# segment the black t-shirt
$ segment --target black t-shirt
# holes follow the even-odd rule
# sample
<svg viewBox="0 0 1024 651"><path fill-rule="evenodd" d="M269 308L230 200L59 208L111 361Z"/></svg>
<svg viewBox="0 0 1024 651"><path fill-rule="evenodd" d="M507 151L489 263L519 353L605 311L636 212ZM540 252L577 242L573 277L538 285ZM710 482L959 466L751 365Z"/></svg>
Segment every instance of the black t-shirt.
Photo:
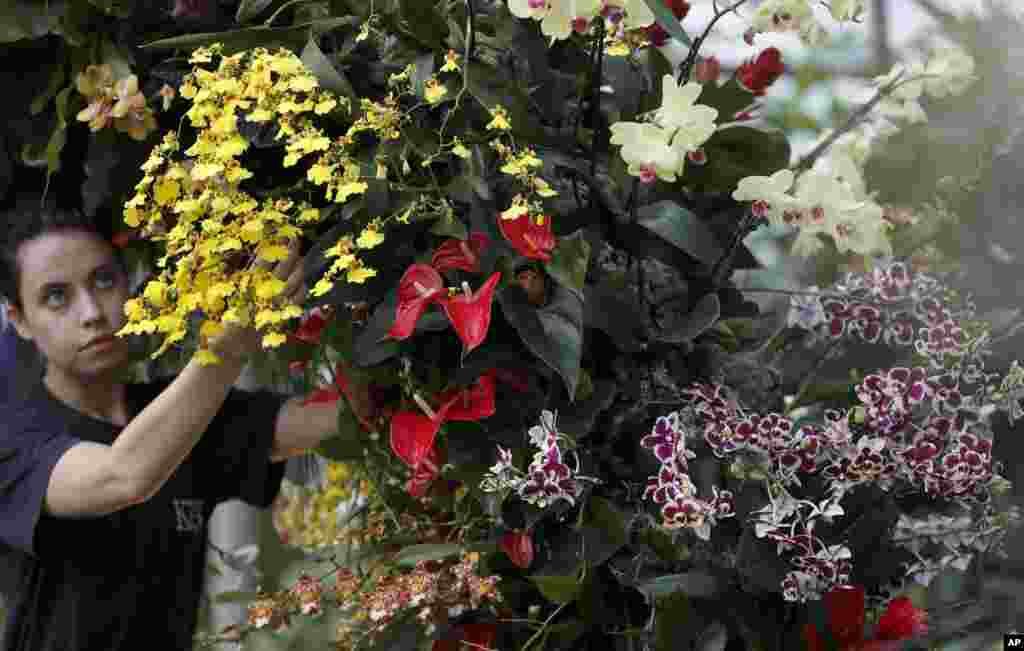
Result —
<svg viewBox="0 0 1024 651"><path fill-rule="evenodd" d="M156 495L145 502L102 517L58 518L44 512L44 501L51 473L62 454L81 440L112 444L122 427L84 415L56 399L40 381L26 402L8 407L0 420L0 562L17 563L13 599L10 604L2 651L137 651L153 645L178 650L191 649L203 583L208 520L217 503L237 497L261 509L270 506L280 487L286 463L269 462L277 414L285 398L269 392L232 391L196 447ZM161 392L169 382L127 385L132 417Z"/></svg>

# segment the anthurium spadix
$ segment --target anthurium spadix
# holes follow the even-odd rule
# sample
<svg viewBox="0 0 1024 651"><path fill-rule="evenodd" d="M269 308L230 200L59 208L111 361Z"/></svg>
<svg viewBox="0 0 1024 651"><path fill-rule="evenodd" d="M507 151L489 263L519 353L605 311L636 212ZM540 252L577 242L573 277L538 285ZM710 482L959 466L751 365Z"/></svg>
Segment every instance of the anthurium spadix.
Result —
<svg viewBox="0 0 1024 651"><path fill-rule="evenodd" d="M410 266L399 281L398 292L398 301L395 321L388 334L395 339L405 339L413 333L416 323L429 304L441 300L446 292L441 275L430 265L417 263Z"/></svg>
<svg viewBox="0 0 1024 651"><path fill-rule="evenodd" d="M463 357L481 344L486 337L491 319L491 309L496 288L501 278L501 272L494 272L476 292L470 290L468 283L463 282L463 292L442 299L441 305L464 345Z"/></svg>
<svg viewBox="0 0 1024 651"><path fill-rule="evenodd" d="M498 220L500 230L505 237L509 241L519 254L529 258L545 261L551 261L551 251L556 247L556 239L552 229L552 220L548 215L525 212L511 219L501 215Z"/></svg>

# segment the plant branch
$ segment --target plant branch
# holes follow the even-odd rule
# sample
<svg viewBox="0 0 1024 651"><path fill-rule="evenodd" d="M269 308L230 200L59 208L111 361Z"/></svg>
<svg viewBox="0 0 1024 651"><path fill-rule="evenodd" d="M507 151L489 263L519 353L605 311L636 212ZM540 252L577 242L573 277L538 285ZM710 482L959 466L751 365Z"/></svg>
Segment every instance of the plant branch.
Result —
<svg viewBox="0 0 1024 651"><path fill-rule="evenodd" d="M691 71L696 62L700 49L715 25L722 17L729 13L733 12L749 0L736 0L738 1L723 10L719 10L716 2L714 6L715 10L715 14L706 27L703 33L694 40L689 50L686 58L680 65L680 71L676 82L681 85L689 81Z"/></svg>
<svg viewBox="0 0 1024 651"><path fill-rule="evenodd" d="M592 76L589 89L590 95L590 105L589 109L592 134L590 153L590 175L596 174L598 142L599 135L604 134L600 124L600 117L601 83L603 76L603 66L605 31L604 20L599 20L595 40L595 47L594 64L592 68Z"/></svg>
<svg viewBox="0 0 1024 651"><path fill-rule="evenodd" d="M468 75L468 63L472 56L475 45L475 31L476 15L475 8L473 4L473 0L465 0L467 11L467 31L465 55L466 69L464 77Z"/></svg>

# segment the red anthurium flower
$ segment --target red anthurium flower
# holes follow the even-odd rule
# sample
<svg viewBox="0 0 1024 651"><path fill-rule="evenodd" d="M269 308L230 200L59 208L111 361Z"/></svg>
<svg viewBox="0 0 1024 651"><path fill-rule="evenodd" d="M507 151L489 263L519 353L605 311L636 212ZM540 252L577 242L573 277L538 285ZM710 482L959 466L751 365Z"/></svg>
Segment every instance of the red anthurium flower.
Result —
<svg viewBox="0 0 1024 651"><path fill-rule="evenodd" d="M475 293L470 291L468 283L463 283L464 293L442 299L441 305L464 345L463 357L480 345L486 337L490 325L492 304L496 287L501 278L501 272L494 272Z"/></svg>
<svg viewBox="0 0 1024 651"><path fill-rule="evenodd" d="M532 215L525 212L514 219L505 219L499 216L498 220L500 229L505 238L510 242L517 252L526 257L546 261L551 259L550 252L556 247L556 239L552 229L552 219L547 215Z"/></svg>
<svg viewBox="0 0 1024 651"><path fill-rule="evenodd" d="M299 341L314 345L320 343L321 335L331 316L327 310L317 307L310 311L309 315L301 322L299 327L293 335L293 338Z"/></svg>
<svg viewBox="0 0 1024 651"><path fill-rule="evenodd" d="M861 642L864 637L865 615L865 592L863 587L846 585L837 587L824 595L824 603L828 616L829 628L836 643L842 648Z"/></svg>
<svg viewBox="0 0 1024 651"><path fill-rule="evenodd" d="M502 537L500 545L502 549L508 556L515 565L523 569L528 569L532 563L534 558L534 549L531 536L529 532L518 530L509 532Z"/></svg>
<svg viewBox="0 0 1024 651"><path fill-rule="evenodd" d="M755 60L742 64L737 71L736 76L741 85L756 96L761 96L765 94L765 90L781 76L785 70L781 53L777 48L769 47L760 53Z"/></svg>
<svg viewBox="0 0 1024 651"><path fill-rule="evenodd" d="M395 322L389 332L389 336L395 339L405 339L413 333L416 323L429 304L443 299L445 295L442 278L436 270L429 265L416 263L410 266L399 281L398 292L398 302Z"/></svg>
<svg viewBox="0 0 1024 651"><path fill-rule="evenodd" d="M927 614L924 610L915 608L908 597L899 597L889 602L886 610L880 617L875 634L875 640L904 640L927 634L928 630L927 621Z"/></svg>
<svg viewBox="0 0 1024 651"><path fill-rule="evenodd" d="M479 377L476 383L470 387L458 391L449 390L441 394L438 399L443 404L451 402L451 406L447 413L447 420L470 421L475 421L492 416L496 410L495 399L496 371L492 369Z"/></svg>
<svg viewBox="0 0 1024 651"><path fill-rule="evenodd" d="M413 476L406 484L406 489L409 495L416 498L423 497L430 486L440 473L440 469L443 464L439 453L436 447L432 447L415 468Z"/></svg>
<svg viewBox="0 0 1024 651"><path fill-rule="evenodd" d="M418 468L422 460L431 452L436 435L440 427L447 419L447 413L457 398L452 398L436 412L430 411L429 416L419 411L403 411L395 414L391 420L390 433L391 446L396 455L412 468Z"/></svg>
<svg viewBox="0 0 1024 651"><path fill-rule="evenodd" d="M369 386L356 384L345 375L348 367L346 362L342 361L335 366L335 383L342 391L346 397L353 412L362 426L369 432L374 427L371 421L377 413L377 405Z"/></svg>
<svg viewBox="0 0 1024 651"><path fill-rule="evenodd" d="M431 265L440 273L452 269L459 269L470 272L476 273L480 271L480 257L491 241L485 233L472 233L468 240L448 239L437 248L432 256Z"/></svg>

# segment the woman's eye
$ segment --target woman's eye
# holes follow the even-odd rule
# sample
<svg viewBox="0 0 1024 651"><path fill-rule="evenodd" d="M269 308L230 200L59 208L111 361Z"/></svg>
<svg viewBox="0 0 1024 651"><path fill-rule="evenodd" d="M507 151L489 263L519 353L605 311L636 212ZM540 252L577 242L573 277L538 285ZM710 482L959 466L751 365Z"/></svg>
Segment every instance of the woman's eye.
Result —
<svg viewBox="0 0 1024 651"><path fill-rule="evenodd" d="M114 287L117 281L116 274L109 272L105 272L97 275L97 284L100 289L108 289Z"/></svg>
<svg viewBox="0 0 1024 651"><path fill-rule="evenodd" d="M58 307L63 305L64 301L64 294L63 290L57 289L49 290L45 297L45 302L52 307ZM54 299L60 299L55 301Z"/></svg>

